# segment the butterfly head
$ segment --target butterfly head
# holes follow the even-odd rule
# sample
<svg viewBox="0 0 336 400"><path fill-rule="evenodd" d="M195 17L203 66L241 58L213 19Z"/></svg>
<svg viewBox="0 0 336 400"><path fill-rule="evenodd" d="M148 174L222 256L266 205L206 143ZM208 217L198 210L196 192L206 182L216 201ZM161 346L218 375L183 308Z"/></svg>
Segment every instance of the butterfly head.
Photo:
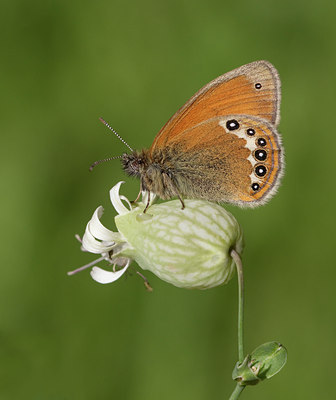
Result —
<svg viewBox="0 0 336 400"><path fill-rule="evenodd" d="M134 176L140 178L144 173L148 167L148 164L144 153L142 152L134 151L130 154L124 153L121 158L122 166L125 172L130 176Z"/></svg>
<svg viewBox="0 0 336 400"><path fill-rule="evenodd" d="M141 152L135 151L129 154L123 154L121 160L124 171L130 176L140 178L141 184L141 190L148 191L156 194L163 199L168 199L174 196L175 194L169 185L167 187L167 178L165 179L166 174L164 173L164 169L158 160L154 160L150 154L149 150L142 150Z"/></svg>

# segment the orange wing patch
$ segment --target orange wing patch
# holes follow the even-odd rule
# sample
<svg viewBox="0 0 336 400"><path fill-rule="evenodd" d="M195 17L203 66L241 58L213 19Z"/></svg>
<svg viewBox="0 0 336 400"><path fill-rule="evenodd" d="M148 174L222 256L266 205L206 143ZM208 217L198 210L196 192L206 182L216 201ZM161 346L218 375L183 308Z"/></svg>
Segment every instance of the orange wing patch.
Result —
<svg viewBox="0 0 336 400"><path fill-rule="evenodd" d="M265 61L260 61L243 66L219 77L205 86L194 95L166 124L160 131L154 140L151 148L161 148L169 144L171 140L174 140L185 131L207 120L220 116L224 116L232 114L242 114L260 117L273 124L277 124L279 119L280 83L277 72L273 66Z"/></svg>

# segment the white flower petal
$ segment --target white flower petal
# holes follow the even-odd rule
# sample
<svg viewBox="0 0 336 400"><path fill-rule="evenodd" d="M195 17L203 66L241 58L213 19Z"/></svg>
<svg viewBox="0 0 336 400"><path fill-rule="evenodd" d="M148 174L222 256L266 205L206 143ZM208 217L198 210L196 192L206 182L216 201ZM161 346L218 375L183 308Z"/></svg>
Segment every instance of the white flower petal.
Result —
<svg viewBox="0 0 336 400"><path fill-rule="evenodd" d="M102 269L98 267L93 267L92 271L90 273L92 278L96 281L103 284L111 283L115 281L121 277L126 271L130 263L129 259L126 265L123 269L122 269L116 272L108 271Z"/></svg>
<svg viewBox="0 0 336 400"><path fill-rule="evenodd" d="M128 213L132 208L130 203L126 197L124 196L120 196L119 193L120 187L123 182L124 184L124 181L119 181L110 191L110 198L113 205L113 206L119 215L123 215ZM130 208L129 210L122 202L122 199L126 201L127 201L128 204Z"/></svg>
<svg viewBox="0 0 336 400"><path fill-rule="evenodd" d="M129 209L126 208L128 213L130 211L132 210L132 206L130 202L126 196L122 195L120 195L120 199L123 200L124 200L128 203L129 207Z"/></svg>
<svg viewBox="0 0 336 400"><path fill-rule="evenodd" d="M105 252L109 252L113 247L115 244L113 241L107 242L106 241L102 242L99 241L91 234L89 226L90 222L89 222L86 227L85 233L82 240L82 248L86 251L96 254L100 254Z"/></svg>
<svg viewBox="0 0 336 400"><path fill-rule="evenodd" d="M102 206L99 206L95 211L90 221L89 222L88 227L90 232L95 238L103 241L110 242L114 241L116 238L116 233L104 227L100 221L100 219L102 215L104 210Z"/></svg>

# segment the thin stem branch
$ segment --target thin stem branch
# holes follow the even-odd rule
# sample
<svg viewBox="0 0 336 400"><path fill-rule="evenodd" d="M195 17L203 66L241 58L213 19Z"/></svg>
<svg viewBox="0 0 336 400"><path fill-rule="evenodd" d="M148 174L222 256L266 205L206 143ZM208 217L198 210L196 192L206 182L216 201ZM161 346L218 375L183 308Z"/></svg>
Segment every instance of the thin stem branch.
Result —
<svg viewBox="0 0 336 400"><path fill-rule="evenodd" d="M67 275L73 275L84 270L93 266L101 261L105 259L105 257L101 257L87 264L72 271L67 272Z"/></svg>
<svg viewBox="0 0 336 400"><path fill-rule="evenodd" d="M244 360L244 353L243 332L244 310L244 285L243 270L242 261L240 255L233 249L231 251L231 255L236 265L238 278L238 336L238 355L239 363L242 363Z"/></svg>
<svg viewBox="0 0 336 400"><path fill-rule="evenodd" d="M233 248L230 254L236 264L238 281L238 351L239 365L244 361L244 349L243 332L244 310L244 287L243 270L242 261L240 256ZM241 385L238 382L235 388L231 395L229 400L236 400L240 395L243 390L244 390L245 386Z"/></svg>

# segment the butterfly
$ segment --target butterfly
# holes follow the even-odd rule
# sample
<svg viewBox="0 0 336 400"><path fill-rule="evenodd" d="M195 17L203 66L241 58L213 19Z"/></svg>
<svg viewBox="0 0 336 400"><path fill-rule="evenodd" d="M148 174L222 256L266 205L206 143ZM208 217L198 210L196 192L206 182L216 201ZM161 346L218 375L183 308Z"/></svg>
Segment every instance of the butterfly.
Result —
<svg viewBox="0 0 336 400"><path fill-rule="evenodd" d="M141 190L156 194L162 199L179 198L184 209L183 198L204 199L210 201L228 203L244 207L253 207L263 204L275 194L283 172L284 164L281 138L277 130L280 118L280 104L281 96L279 75L274 66L266 61L257 61L240 67L213 80L202 88L173 115L157 134L150 148L123 154L121 160L123 169L128 175L140 178Z"/></svg>

